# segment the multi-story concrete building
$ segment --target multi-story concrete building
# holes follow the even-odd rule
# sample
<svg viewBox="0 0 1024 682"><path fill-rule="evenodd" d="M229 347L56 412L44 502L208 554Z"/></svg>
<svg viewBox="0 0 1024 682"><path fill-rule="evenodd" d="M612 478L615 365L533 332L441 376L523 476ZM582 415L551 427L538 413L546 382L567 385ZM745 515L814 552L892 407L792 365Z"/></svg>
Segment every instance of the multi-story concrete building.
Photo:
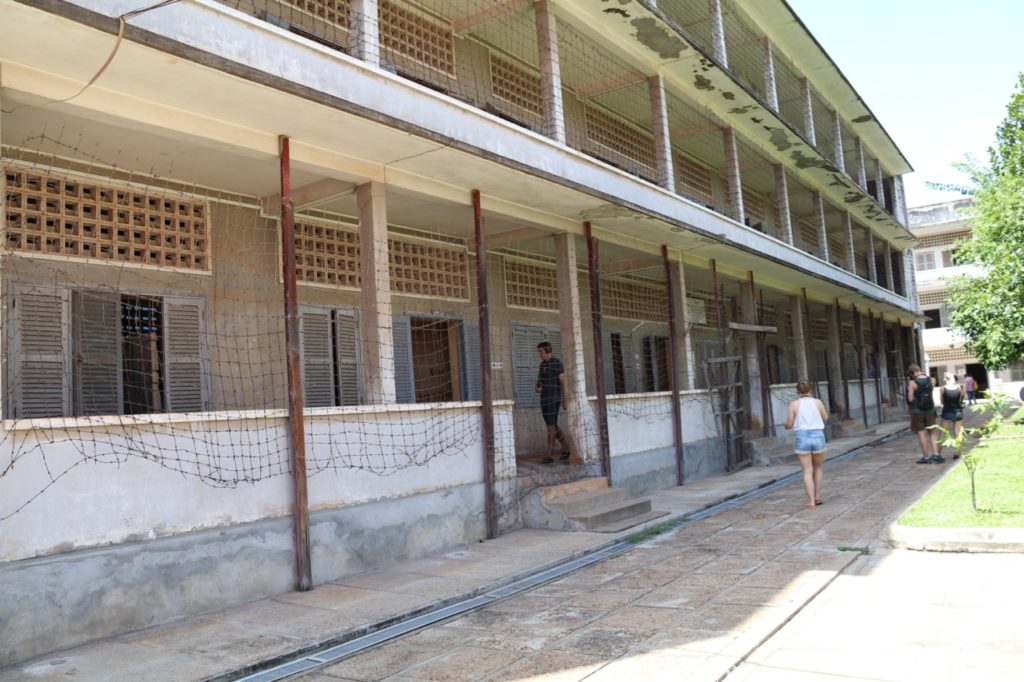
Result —
<svg viewBox="0 0 1024 682"><path fill-rule="evenodd" d="M177 0L143 8L123 0L0 0L0 130L3 146L3 424L0 458L0 612L0 660L13 661L96 637L272 594L300 587L533 522L529 490L556 477L603 476L637 494L750 465L749 439L779 432L796 379L809 377L840 418L876 423L918 349L902 175L912 169L870 109L783 0L417 0ZM537 344L548 339L565 365L563 427L573 441L570 464L539 465L547 440L534 388Z"/></svg>
<svg viewBox="0 0 1024 682"><path fill-rule="evenodd" d="M970 237L970 222L963 213L973 204L973 199L964 199L912 208L908 211L910 228L919 241L913 250L920 310L926 318L922 332L922 343L929 371L938 381L947 371L959 378L969 375L977 381L981 390L994 390L1017 396L1024 386L1024 364L992 371L987 368L965 347L964 338L949 327L949 302L948 279L962 275L980 276L983 272L976 266L955 264L953 257L956 244Z"/></svg>

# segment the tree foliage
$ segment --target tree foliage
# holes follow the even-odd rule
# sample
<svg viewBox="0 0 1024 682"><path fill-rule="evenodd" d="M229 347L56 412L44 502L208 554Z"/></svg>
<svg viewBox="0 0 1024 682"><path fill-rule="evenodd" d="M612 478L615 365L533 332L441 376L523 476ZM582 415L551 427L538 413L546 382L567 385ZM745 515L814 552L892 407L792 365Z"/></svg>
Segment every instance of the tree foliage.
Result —
<svg viewBox="0 0 1024 682"><path fill-rule="evenodd" d="M983 364L992 369L1002 368L1024 359L1024 74L1021 74L1007 110L1007 116L997 129L995 145L989 149L989 167L984 169L975 168L971 176L974 186L975 205L968 218L972 231L971 239L960 246L957 253L957 262L975 264L984 269L984 275L960 277L951 283L951 325L966 337L968 345Z"/></svg>

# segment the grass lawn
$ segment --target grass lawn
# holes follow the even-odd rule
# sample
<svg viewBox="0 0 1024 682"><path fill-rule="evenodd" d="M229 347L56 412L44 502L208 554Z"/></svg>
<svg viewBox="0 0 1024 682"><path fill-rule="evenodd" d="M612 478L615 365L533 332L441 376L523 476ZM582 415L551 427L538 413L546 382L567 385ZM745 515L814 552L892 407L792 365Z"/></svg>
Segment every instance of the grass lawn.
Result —
<svg viewBox="0 0 1024 682"><path fill-rule="evenodd" d="M924 496L899 519L899 525L920 527L978 528L985 527L1007 527L1024 528L1024 408L1007 420L996 434L988 441L975 446L974 453L979 456L981 463L976 472L977 512L972 508L970 478L961 460Z"/></svg>

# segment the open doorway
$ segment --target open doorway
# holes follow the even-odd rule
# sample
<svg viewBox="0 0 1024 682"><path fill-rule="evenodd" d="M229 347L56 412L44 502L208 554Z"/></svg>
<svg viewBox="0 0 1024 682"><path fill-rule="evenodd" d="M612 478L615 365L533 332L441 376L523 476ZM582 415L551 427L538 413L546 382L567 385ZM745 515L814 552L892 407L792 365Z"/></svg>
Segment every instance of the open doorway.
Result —
<svg viewBox="0 0 1024 682"><path fill-rule="evenodd" d="M989 384L986 367L979 363L966 364L966 375L969 375L973 377L977 385L976 392L977 390L979 397L982 390L983 391L988 390Z"/></svg>
<svg viewBox="0 0 1024 682"><path fill-rule="evenodd" d="M420 403L458 401L462 400L458 336L459 332L459 320L441 320L425 318L411 318L412 365L415 391L415 402Z"/></svg>

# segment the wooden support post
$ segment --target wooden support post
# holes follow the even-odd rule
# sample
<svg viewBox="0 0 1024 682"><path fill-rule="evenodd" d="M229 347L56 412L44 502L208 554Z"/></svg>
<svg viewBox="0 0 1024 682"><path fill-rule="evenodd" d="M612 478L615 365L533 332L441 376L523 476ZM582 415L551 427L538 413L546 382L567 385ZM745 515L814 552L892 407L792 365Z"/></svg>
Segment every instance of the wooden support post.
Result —
<svg viewBox="0 0 1024 682"><path fill-rule="evenodd" d="M288 420L292 466L294 534L297 581L297 591L308 591L312 589L311 563L309 533L309 515L303 413L303 398L298 309L297 300L294 208L291 197L289 137L279 136L280 164L282 264L284 299L288 394Z"/></svg>
<svg viewBox="0 0 1024 682"><path fill-rule="evenodd" d="M684 482L684 452L682 435L681 414L678 373L678 354L676 312L676 289L674 285L673 268L668 255L668 249L666 245L661 246L665 274L669 339L668 361L672 402L672 419L676 466L676 485L681 486Z"/></svg>
<svg viewBox="0 0 1024 682"><path fill-rule="evenodd" d="M602 327L599 247L598 241L593 235L591 223L585 221L584 225L587 248L588 273L592 314L592 324L598 412L597 416L601 469L602 476L610 477L611 472L607 409L607 391L605 372Z"/></svg>
<svg viewBox="0 0 1024 682"><path fill-rule="evenodd" d="M475 244L477 264L477 290L479 330L481 389L482 410L481 415L484 458L485 510L487 539L494 539L497 535L497 515L495 501L495 443L491 372L491 359L486 254L480 192L474 189L471 193L473 209Z"/></svg>

